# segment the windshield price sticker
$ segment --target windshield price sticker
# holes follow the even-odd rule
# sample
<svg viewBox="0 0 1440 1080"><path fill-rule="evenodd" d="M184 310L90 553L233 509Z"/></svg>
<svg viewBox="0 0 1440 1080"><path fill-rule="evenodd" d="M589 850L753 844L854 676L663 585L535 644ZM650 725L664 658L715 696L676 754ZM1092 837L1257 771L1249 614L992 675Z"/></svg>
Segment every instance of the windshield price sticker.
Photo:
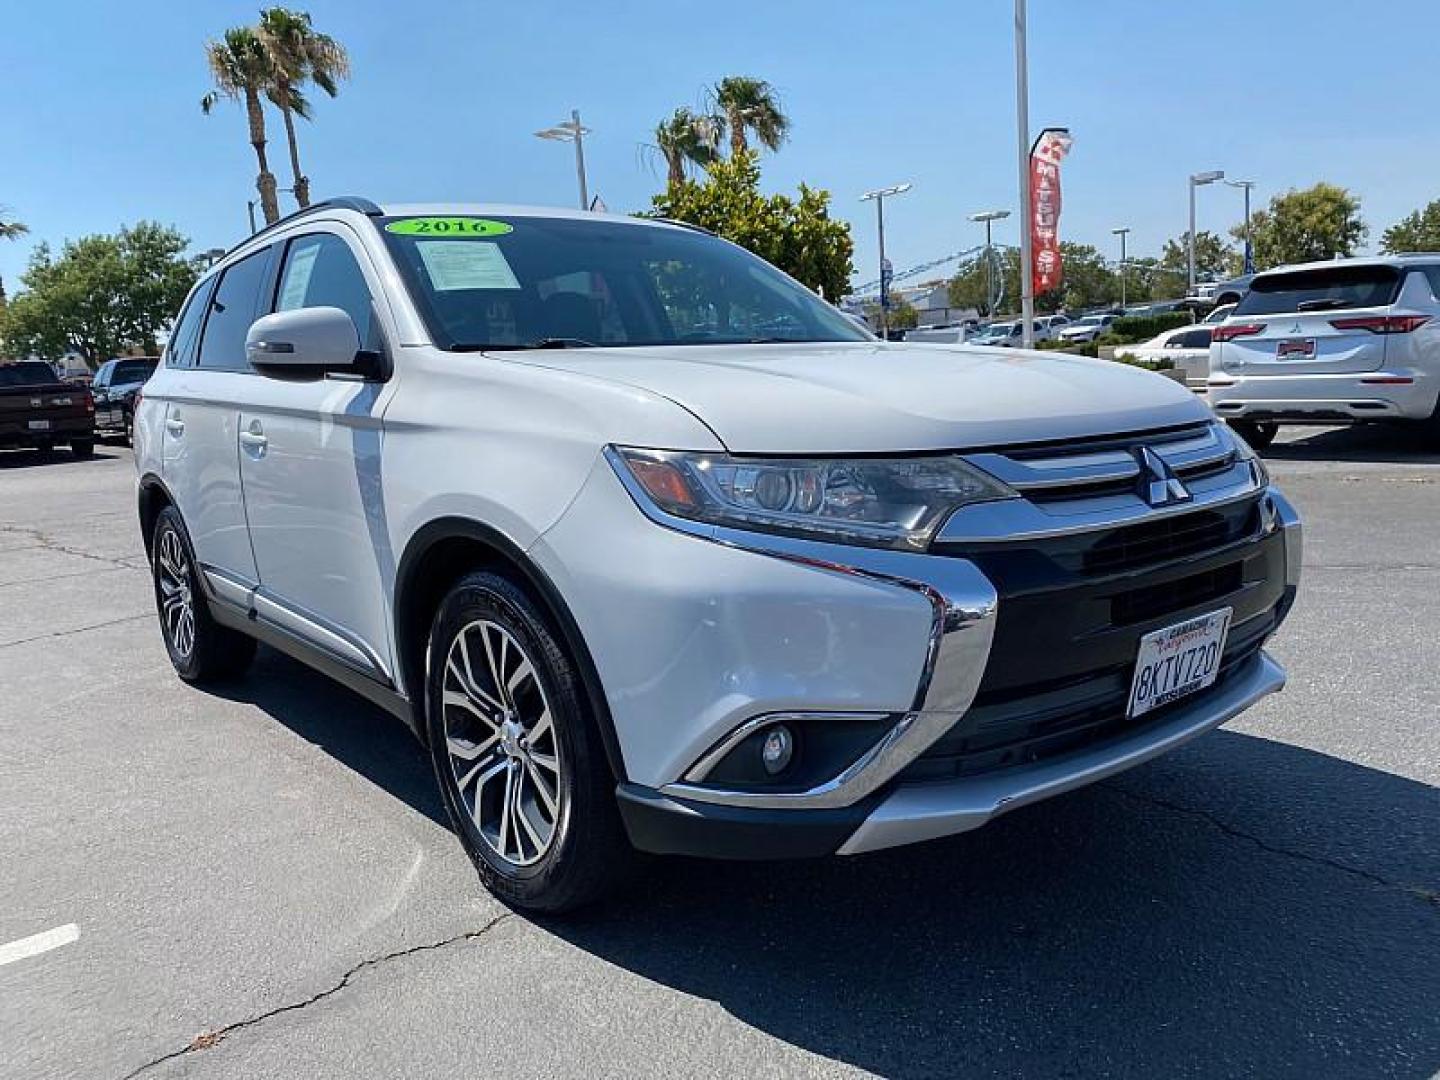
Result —
<svg viewBox="0 0 1440 1080"><path fill-rule="evenodd" d="M446 236L451 237L488 237L504 235L513 231L513 227L507 223L488 219L471 217L415 217L389 222L385 227L387 232L404 235Z"/></svg>

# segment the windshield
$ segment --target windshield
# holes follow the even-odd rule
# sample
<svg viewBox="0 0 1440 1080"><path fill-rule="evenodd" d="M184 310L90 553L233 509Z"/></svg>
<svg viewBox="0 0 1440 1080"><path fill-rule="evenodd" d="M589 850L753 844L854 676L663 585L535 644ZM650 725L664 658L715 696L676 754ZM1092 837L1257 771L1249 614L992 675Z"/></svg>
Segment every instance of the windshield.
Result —
<svg viewBox="0 0 1440 1080"><path fill-rule="evenodd" d="M739 247L697 230L648 224L552 217L456 217L387 217L379 221L386 241L437 346L457 350L778 342L869 341L871 336L814 294Z"/></svg>
<svg viewBox="0 0 1440 1080"><path fill-rule="evenodd" d="M0 387L11 387L54 384L60 381L51 367L46 363L34 361L27 361L9 365L0 365Z"/></svg>
<svg viewBox="0 0 1440 1080"><path fill-rule="evenodd" d="M1090 316L1079 319L1075 324L1076 327L1098 326L1103 324L1103 318L1099 316Z"/></svg>
<svg viewBox="0 0 1440 1080"><path fill-rule="evenodd" d="M1394 302L1401 275L1396 268L1384 265L1342 265L1284 273L1262 275L1254 279L1247 294L1241 299L1233 313L1234 317L1338 309L1386 306Z"/></svg>

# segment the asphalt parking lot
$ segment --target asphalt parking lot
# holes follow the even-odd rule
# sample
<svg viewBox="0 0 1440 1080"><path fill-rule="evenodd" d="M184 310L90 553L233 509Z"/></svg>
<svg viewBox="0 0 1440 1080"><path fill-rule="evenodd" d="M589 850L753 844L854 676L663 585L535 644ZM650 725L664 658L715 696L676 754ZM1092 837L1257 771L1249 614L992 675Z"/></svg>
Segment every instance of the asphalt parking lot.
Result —
<svg viewBox="0 0 1440 1080"><path fill-rule="evenodd" d="M863 858L774 866L660 861L628 895L579 919L547 923L508 913L483 892L446 826L422 753L398 723L292 661L264 650L249 679L219 694L188 688L172 675L159 638L134 511L129 451L102 446L92 462L13 451L0 456L0 1077L706 1076L779 1075L1433 1076L1440 1064L1440 456L1402 431L1288 429L1266 457L1308 522L1301 602L1273 649L1292 673L1288 691L1177 753L1096 787L1017 812L978 833ZM6 945L54 930L50 950L15 958Z"/></svg>

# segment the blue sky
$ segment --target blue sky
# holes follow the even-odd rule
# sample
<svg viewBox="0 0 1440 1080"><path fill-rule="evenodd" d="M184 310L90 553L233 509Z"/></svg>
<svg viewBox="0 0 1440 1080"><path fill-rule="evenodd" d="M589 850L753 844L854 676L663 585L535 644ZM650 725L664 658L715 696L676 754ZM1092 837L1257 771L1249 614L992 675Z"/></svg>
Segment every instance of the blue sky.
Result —
<svg viewBox="0 0 1440 1080"><path fill-rule="evenodd" d="M663 174L641 151L656 121L678 104L697 104L705 85L728 73L758 74L777 86L795 126L791 142L762 165L768 190L792 189L801 179L832 191L836 214L855 223L857 274L874 277L873 205L856 201L866 188L910 179L915 190L887 206L887 244L897 269L970 245L982 237L969 212L1016 203L1011 0L915 0L902 4L733 0L718 4L631 0L471 4L425 0L315 0L307 5L320 28L341 38L351 50L355 78L302 129L304 163L317 195L357 192L382 200L450 199L571 205L575 182L569 149L532 135L578 106L594 132L587 145L591 185L616 212L646 207ZM1030 9L1031 125L1068 124L1077 140L1066 166L1062 237L1113 249L1113 226L1131 226L1131 253L1148 254L1185 228L1187 173L1214 168L1257 180L1256 199L1325 178L1359 193L1372 235L1440 193L1440 160L1431 80L1440 14L1432 0L1392 0L1361 17L1350 4L1305 0L1031 0ZM13 294L32 242L64 239L147 218L178 225L198 250L241 238L255 172L241 108L225 104L207 119L197 105L209 85L201 46L227 26L254 20L259 0L116 4L99 0L9 4L0 45L0 202L33 229L25 242L0 244L0 276ZM1200 227L1222 229L1241 219L1239 191L1216 187L1200 191ZM288 184L283 144L271 141L272 168ZM996 239L1015 240L1013 217Z"/></svg>

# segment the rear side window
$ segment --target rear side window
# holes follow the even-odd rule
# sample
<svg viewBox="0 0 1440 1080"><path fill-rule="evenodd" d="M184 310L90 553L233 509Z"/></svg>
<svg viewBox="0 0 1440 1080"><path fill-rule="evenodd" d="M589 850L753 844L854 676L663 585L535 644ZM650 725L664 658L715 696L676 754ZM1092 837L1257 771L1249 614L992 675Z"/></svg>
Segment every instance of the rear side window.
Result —
<svg viewBox="0 0 1440 1080"><path fill-rule="evenodd" d="M1319 269L1262 275L1255 279L1233 313L1234 317L1386 306L1394 302L1401 278L1400 272L1395 267L1339 265Z"/></svg>
<svg viewBox="0 0 1440 1080"><path fill-rule="evenodd" d="M173 367L187 367L193 364L206 309L216 280L212 278L201 284L182 311L180 318L172 332L165 354L165 365Z"/></svg>
<svg viewBox="0 0 1440 1080"><path fill-rule="evenodd" d="M378 339L370 291L356 259L343 239L333 234L323 233L299 237L290 243L279 282L275 311L326 306L337 307L349 314L356 327L363 349L378 350Z"/></svg>
<svg viewBox="0 0 1440 1080"><path fill-rule="evenodd" d="M116 385L142 383L148 380L155 370L155 365L153 361L138 360L124 360L117 362L111 374L110 383Z"/></svg>
<svg viewBox="0 0 1440 1080"><path fill-rule="evenodd" d="M1203 349L1209 348L1211 341L1211 331L1207 329L1195 329L1185 331L1179 338L1176 343L1180 348Z"/></svg>
<svg viewBox="0 0 1440 1080"><path fill-rule="evenodd" d="M258 302L269 264L270 250L266 249L247 257L226 269L210 303L199 354L199 366L204 370L249 371L244 348L247 332L257 316Z"/></svg>
<svg viewBox="0 0 1440 1080"><path fill-rule="evenodd" d="M1440 302L1440 266L1425 266L1420 269L1427 278L1433 297Z"/></svg>
<svg viewBox="0 0 1440 1080"><path fill-rule="evenodd" d="M11 387L54 384L60 381L53 370L48 364L37 361L25 361L16 364L0 365L0 387Z"/></svg>

